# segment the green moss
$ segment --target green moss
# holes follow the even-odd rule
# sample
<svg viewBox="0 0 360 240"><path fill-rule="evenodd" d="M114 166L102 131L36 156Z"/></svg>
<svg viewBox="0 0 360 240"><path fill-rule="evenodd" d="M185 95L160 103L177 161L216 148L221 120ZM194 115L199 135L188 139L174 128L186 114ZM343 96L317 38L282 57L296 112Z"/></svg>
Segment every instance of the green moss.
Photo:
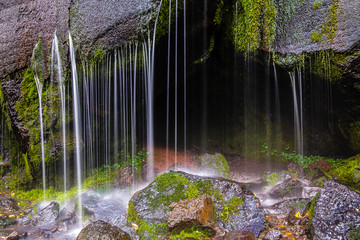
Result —
<svg viewBox="0 0 360 240"><path fill-rule="evenodd" d="M356 229L349 231L349 240L356 240L360 239L360 227L359 225Z"/></svg>
<svg viewBox="0 0 360 240"><path fill-rule="evenodd" d="M238 212L239 210L240 205L244 205L244 201L242 198L234 197L229 201L230 202L224 204L224 207L222 211L219 215L219 216L223 221L227 223L229 220L229 216L230 216Z"/></svg>
<svg viewBox="0 0 360 240"><path fill-rule="evenodd" d="M214 232L212 229L206 228L201 227L196 225L192 225L184 229L179 229L175 228L172 232L170 238L171 239L180 239L182 240L188 238L203 239L207 239L212 237L213 235L214 237Z"/></svg>
<svg viewBox="0 0 360 240"><path fill-rule="evenodd" d="M314 236L314 230L312 226L313 217L315 216L315 209L316 199L318 198L319 194L318 192L313 198L310 206L309 211L310 216L309 217L309 221L308 225L310 232L311 236Z"/></svg>
<svg viewBox="0 0 360 240"><path fill-rule="evenodd" d="M45 75L45 62L43 53L42 48L42 39L40 38L33 51L33 53L31 59L31 65L34 75L36 75L42 83L43 83Z"/></svg>
<svg viewBox="0 0 360 240"><path fill-rule="evenodd" d="M360 191L360 169L359 171L360 163L360 154L345 160L342 162L335 165L330 169L328 173L332 176L336 178L336 180L345 185L357 191Z"/></svg>
<svg viewBox="0 0 360 240"><path fill-rule="evenodd" d="M312 6L313 11L315 11L321 7L323 3L323 0L315 0L313 4L313 8Z"/></svg>
<svg viewBox="0 0 360 240"><path fill-rule="evenodd" d="M218 7L217 7L214 19L214 24L218 26L219 25L220 25L222 21L223 9L224 5L224 1L222 0L220 0L218 3Z"/></svg>
<svg viewBox="0 0 360 240"><path fill-rule="evenodd" d="M173 26L175 22L176 18L176 1L174 0L163 0L158 19L156 31L156 38L158 41L161 37L165 36L168 32L169 26L169 11L171 14L170 22L171 26ZM183 0L178 0L178 17L180 17L180 15L183 9L183 4L184 4ZM170 4L171 2L171 9L169 9Z"/></svg>
<svg viewBox="0 0 360 240"><path fill-rule="evenodd" d="M238 50L245 53L257 51L261 47L265 49L272 50L272 43L274 39L274 33L275 20L277 13L273 0L261 0L257 1L245 0L241 0L239 5L234 6L233 37L234 35L235 45Z"/></svg>
<svg viewBox="0 0 360 240"><path fill-rule="evenodd" d="M102 46L98 46L94 51L93 50L92 57L90 57L90 63L93 64L101 62L105 59L106 55L106 51L105 50Z"/></svg>
<svg viewBox="0 0 360 240"><path fill-rule="evenodd" d="M325 21L320 27L317 31L313 31L311 35L311 41L316 42L324 43L329 42L329 43L333 42L336 35L336 31L338 27L338 17L339 1L341 0L332 0L332 3L329 8L328 18ZM316 9L321 6L322 2L315 4L318 1L315 1L313 6L313 10L315 5L316 6L318 7Z"/></svg>
<svg viewBox="0 0 360 240"><path fill-rule="evenodd" d="M278 173L276 172L266 175L264 175L264 180L267 181L269 186L274 186L278 181Z"/></svg>

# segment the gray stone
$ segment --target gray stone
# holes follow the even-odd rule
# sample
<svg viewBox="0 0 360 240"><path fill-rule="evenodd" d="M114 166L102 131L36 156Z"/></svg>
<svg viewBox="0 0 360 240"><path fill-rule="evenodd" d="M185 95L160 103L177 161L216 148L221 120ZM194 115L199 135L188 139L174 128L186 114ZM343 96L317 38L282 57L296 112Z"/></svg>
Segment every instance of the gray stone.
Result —
<svg viewBox="0 0 360 240"><path fill-rule="evenodd" d="M314 240L346 239L360 227L360 194L357 193L344 186L333 181L327 180L324 184L324 186L319 195L315 200L314 213L312 221L312 227L314 231Z"/></svg>
<svg viewBox="0 0 360 240"><path fill-rule="evenodd" d="M222 154L218 153L212 154L207 154L207 153L200 156L199 155L198 162L198 169L210 175L210 176L221 177L229 177L229 167L227 162L225 158Z"/></svg>
<svg viewBox="0 0 360 240"><path fill-rule="evenodd" d="M302 192L304 185L302 182L296 179L288 179L283 182L274 186L268 191L268 195L276 199L283 198L288 197L286 198L300 197L302 196Z"/></svg>
<svg viewBox="0 0 360 240"><path fill-rule="evenodd" d="M297 199L291 199L282 201L272 205L264 208L266 214L272 215L281 214L286 215L290 213L292 211L299 212L303 215L309 204L311 200L312 199L304 198L299 198Z"/></svg>
<svg viewBox="0 0 360 240"><path fill-rule="evenodd" d="M59 214L59 205L57 202L53 201L47 206L43 209L39 211L36 215L33 216L31 220L31 224L35 226L52 226L56 224L56 221Z"/></svg>
<svg viewBox="0 0 360 240"><path fill-rule="evenodd" d="M320 193L321 188L319 187L304 187L302 193L302 197L305 198L311 198L315 196L319 191Z"/></svg>

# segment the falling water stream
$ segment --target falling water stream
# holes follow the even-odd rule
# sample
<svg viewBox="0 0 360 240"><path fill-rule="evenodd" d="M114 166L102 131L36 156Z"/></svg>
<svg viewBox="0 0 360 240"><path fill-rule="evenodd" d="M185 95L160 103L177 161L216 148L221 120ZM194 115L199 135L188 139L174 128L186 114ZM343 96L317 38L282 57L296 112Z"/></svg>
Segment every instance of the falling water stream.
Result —
<svg viewBox="0 0 360 240"><path fill-rule="evenodd" d="M53 40L52 45L51 57L52 61L56 59L56 67L60 91L61 111L62 135L63 153L63 173L64 183L63 181L65 195L66 197L67 185L67 161L66 140L66 114L65 85L62 72L61 59L59 49L59 45L57 36L55 31ZM52 62L52 64L51 68L54 69L55 67L54 62Z"/></svg>
<svg viewBox="0 0 360 240"><path fill-rule="evenodd" d="M43 193L43 197L45 200L46 188L46 164L45 160L44 139L44 132L43 127L44 129L43 120L42 99L42 93L43 85L39 77L38 71L39 71L36 60L33 63L34 77L37 89L39 102L39 111L40 131L41 150L42 168L42 173ZM39 46L38 43L37 43L34 49L33 56L35 56L35 52Z"/></svg>
<svg viewBox="0 0 360 240"><path fill-rule="evenodd" d="M78 205L82 207L81 195L82 191L81 186L81 164L82 160L81 156L80 141L81 134L80 105L78 81L76 64L75 55L75 51L72 39L70 32L69 33L69 37L70 53L71 61L72 85L73 93L72 98L73 96L73 110L74 118L75 140L75 151L76 157L75 155L76 167L77 178L78 196ZM82 227L82 210L83 209L79 208L78 212L79 224Z"/></svg>

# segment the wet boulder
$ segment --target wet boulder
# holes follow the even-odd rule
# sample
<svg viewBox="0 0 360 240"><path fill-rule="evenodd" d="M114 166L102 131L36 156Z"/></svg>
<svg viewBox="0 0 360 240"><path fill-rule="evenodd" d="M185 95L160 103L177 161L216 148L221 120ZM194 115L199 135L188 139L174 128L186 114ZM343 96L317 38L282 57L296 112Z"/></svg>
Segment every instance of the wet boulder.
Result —
<svg viewBox="0 0 360 240"><path fill-rule="evenodd" d="M283 182L279 184L276 185L269 190L268 195L274 199L278 199L288 197L286 198L300 197L302 196L302 192L304 185L302 182L296 179L288 179Z"/></svg>
<svg viewBox="0 0 360 240"><path fill-rule="evenodd" d="M126 210L121 199L116 192L111 193L111 195L103 195L93 190L88 190L90 191L85 192L81 195L82 203L83 208L85 213L89 216L92 221L102 220L116 226L122 226L126 221Z"/></svg>
<svg viewBox="0 0 360 240"><path fill-rule="evenodd" d="M31 224L34 226L46 226L55 225L56 223L57 218L59 214L59 205L57 202L53 201L50 204L41 210L35 215L33 216L31 220Z"/></svg>
<svg viewBox="0 0 360 240"><path fill-rule="evenodd" d="M311 227L312 227L315 240L346 239L351 239L350 236L359 236L360 231L360 194L356 193L345 186L333 181L326 181L322 190L314 202Z"/></svg>
<svg viewBox="0 0 360 240"><path fill-rule="evenodd" d="M304 187L302 193L302 197L305 198L311 198L315 196L319 191L320 193L321 188L319 187Z"/></svg>
<svg viewBox="0 0 360 240"><path fill-rule="evenodd" d="M127 219L129 223L133 223L139 225L139 232L143 232L147 237L151 238L151 234L158 236L168 232L167 221L171 212L170 204L184 200L196 198L204 194L208 194L211 198L214 204L214 209L216 217L215 226L229 231L242 230L246 230L251 231L256 237L265 226L265 214L259 200L244 184L226 179L222 178L203 177L181 172L168 172L159 176L145 188L135 193L129 203ZM152 232L148 231L150 225L160 227Z"/></svg>
<svg viewBox="0 0 360 240"><path fill-rule="evenodd" d="M210 175L211 176L224 177L228 178L229 176L229 167L227 162L225 158L222 154L218 153L212 155L207 153L200 156L199 155L198 162L198 169Z"/></svg>
<svg viewBox="0 0 360 240"><path fill-rule="evenodd" d="M131 237L125 232L119 228L101 220L92 223L83 229L81 231L77 237L76 239L79 240L90 240L94 239L111 240L131 240Z"/></svg>
<svg viewBox="0 0 360 240"><path fill-rule="evenodd" d="M214 205L212 200L209 195L205 194L193 199L185 200L178 202L171 203L169 207L172 209L169 214L168 221L168 227L171 229L178 228L183 229L189 226L197 225L201 227L208 228L212 231L215 227L215 220Z"/></svg>
<svg viewBox="0 0 360 240"><path fill-rule="evenodd" d="M298 212L303 215L304 215L305 212L311 200L312 199L304 198L299 198L295 199L290 199L279 202L269 206L264 207L265 212L270 215L274 215L278 214L287 215L292 211Z"/></svg>

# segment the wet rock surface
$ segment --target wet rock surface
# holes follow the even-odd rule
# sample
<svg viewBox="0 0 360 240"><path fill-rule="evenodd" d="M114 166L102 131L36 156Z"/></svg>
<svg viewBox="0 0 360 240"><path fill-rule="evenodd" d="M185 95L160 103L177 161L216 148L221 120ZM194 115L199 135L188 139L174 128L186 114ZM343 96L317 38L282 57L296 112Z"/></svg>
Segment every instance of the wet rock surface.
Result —
<svg viewBox="0 0 360 240"><path fill-rule="evenodd" d="M259 199L248 189L241 183L221 178L202 177L182 172L169 172L159 176L145 188L134 194L129 203L128 216L128 221L135 221L140 218L147 222L147 224L159 224L167 221L170 213L169 207L171 203L199 196L199 194L209 194L214 202L216 215L221 217L216 218L215 226L229 231L240 230L246 230L251 231L256 237L264 227L265 221L265 215L264 211L260 205Z"/></svg>
<svg viewBox="0 0 360 240"><path fill-rule="evenodd" d="M79 240L90 240L94 239L111 240L131 240L130 236L125 232L119 228L103 221L99 220L95 222L88 225L88 226L81 230L79 234L76 239Z"/></svg>
<svg viewBox="0 0 360 240"><path fill-rule="evenodd" d="M333 181L329 180L325 182L324 187L321 191L315 202L314 211L312 222L312 226L314 233L314 239L322 240L339 239L345 239L349 238L351 234L355 235L360 226L360 195L346 187Z"/></svg>
<svg viewBox="0 0 360 240"><path fill-rule="evenodd" d="M14 210L12 211L17 211L21 208L18 206L18 202L14 199L6 196L0 196L0 210L2 210L6 208L7 209Z"/></svg>
<svg viewBox="0 0 360 240"><path fill-rule="evenodd" d="M286 215L290 213L292 211L300 212L300 214L303 214L311 201L311 199L305 198L298 198L296 199L291 199L282 201L269 206L266 206L264 209L267 215L268 214L272 215L281 214Z"/></svg>
<svg viewBox="0 0 360 240"><path fill-rule="evenodd" d="M47 206L43 209L39 211L36 215L33 216L31 220L31 224L34 226L42 226L50 228L53 228L54 225L56 225L56 221L59 214L59 205L57 202L53 201Z"/></svg>
<svg viewBox="0 0 360 240"><path fill-rule="evenodd" d="M300 197L302 196L302 192L304 185L302 182L296 179L288 179L281 183L276 185L269 190L268 195L275 199L278 199L286 197L288 198L293 197Z"/></svg>
<svg viewBox="0 0 360 240"><path fill-rule="evenodd" d="M206 194L196 198L182 201L170 204L170 209L172 209L169 215L168 221L168 225L170 229L175 228L184 228L189 225L198 225L202 227L205 227L213 229L215 228L215 222L214 205L212 200L209 195Z"/></svg>
<svg viewBox="0 0 360 240"><path fill-rule="evenodd" d="M126 223L126 209L123 205L123 203L120 199L116 197L108 196L104 197L99 193L93 190L90 190L82 194L81 199L82 197L82 204L86 214L89 215L90 219L93 221L101 220L116 226L120 226Z"/></svg>

